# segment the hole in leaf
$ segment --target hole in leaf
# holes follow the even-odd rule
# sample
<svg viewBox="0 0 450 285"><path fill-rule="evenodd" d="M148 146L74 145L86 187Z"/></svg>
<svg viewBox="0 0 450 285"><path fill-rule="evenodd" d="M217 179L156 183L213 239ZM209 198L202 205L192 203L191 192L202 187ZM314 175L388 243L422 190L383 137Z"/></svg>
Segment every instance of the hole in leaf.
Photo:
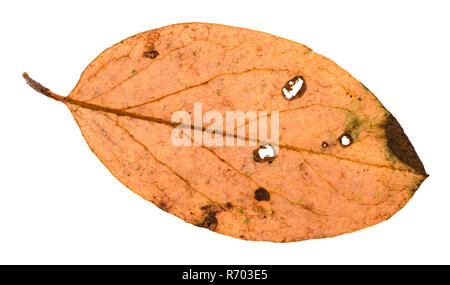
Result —
<svg viewBox="0 0 450 285"><path fill-rule="evenodd" d="M282 93L285 98L289 100L292 100L298 97L302 96L306 89L306 84L303 77L301 76L296 76L290 80L286 83L282 89Z"/></svg>
<svg viewBox="0 0 450 285"><path fill-rule="evenodd" d="M255 149L253 153L254 157L254 160L258 162L270 162L274 160L276 156L276 155L275 151L271 145L262 145L257 149Z"/></svg>
<svg viewBox="0 0 450 285"><path fill-rule="evenodd" d="M345 133L341 135L339 139L340 144L344 147L348 147L349 146L353 143L353 141L352 137L348 134Z"/></svg>
<svg viewBox="0 0 450 285"><path fill-rule="evenodd" d="M330 145L325 141L322 142L322 147L325 148L326 148Z"/></svg>

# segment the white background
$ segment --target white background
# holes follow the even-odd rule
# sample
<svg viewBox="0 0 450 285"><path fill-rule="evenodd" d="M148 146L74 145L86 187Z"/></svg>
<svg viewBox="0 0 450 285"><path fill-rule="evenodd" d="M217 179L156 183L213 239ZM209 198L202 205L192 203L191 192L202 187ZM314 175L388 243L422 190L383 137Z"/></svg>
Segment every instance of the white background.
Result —
<svg viewBox="0 0 450 285"><path fill-rule="evenodd" d="M403 264L421 264L450 263L449 117L450 49L450 5L448 1L349 1L176 1L154 1L2 1L0 12L1 41L0 50L1 94L0 107L0 263L5 264ZM397 118L412 142L430 175L410 202L389 220L367 229L333 238L283 244L243 241L193 226L161 210L133 193L115 179L89 149L70 113L64 105L44 97L28 87L20 76L24 70L58 94L67 95L75 85L85 66L106 48L123 39L139 32L175 23L193 21L219 23L263 31L304 44L333 60L366 85Z"/></svg>

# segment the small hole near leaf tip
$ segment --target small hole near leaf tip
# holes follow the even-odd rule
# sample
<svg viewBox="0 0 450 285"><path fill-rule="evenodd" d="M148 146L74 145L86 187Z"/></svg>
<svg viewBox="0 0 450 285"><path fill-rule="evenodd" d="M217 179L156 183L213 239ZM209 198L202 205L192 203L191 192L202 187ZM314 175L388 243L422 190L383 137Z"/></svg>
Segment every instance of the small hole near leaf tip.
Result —
<svg viewBox="0 0 450 285"><path fill-rule="evenodd" d="M350 146L353 142L353 137L352 139L351 135L345 133L341 135L338 140L341 145L341 146L346 147Z"/></svg>

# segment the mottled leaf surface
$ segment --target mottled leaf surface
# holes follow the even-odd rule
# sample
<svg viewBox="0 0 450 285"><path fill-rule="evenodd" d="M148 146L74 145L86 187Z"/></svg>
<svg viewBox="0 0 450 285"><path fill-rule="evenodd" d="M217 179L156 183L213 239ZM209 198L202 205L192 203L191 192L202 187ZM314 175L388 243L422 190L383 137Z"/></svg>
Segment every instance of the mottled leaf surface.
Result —
<svg viewBox="0 0 450 285"><path fill-rule="evenodd" d="M414 149L397 121L367 88L332 61L297 43L261 32L213 24L190 23L173 25L142 33L124 40L101 53L84 71L77 85L68 97L53 96L68 106L91 149L114 176L131 190L164 210L190 223L227 235L243 239L285 242L334 236L371 226L389 218L407 203L427 175ZM192 111L195 102L203 103L203 112L214 110L224 113L231 110L279 111L280 138L278 155L271 163L254 161L255 146L173 146L170 135L175 125L170 123L171 115L178 110ZM306 87L299 98L287 101L281 90L291 79L300 77L304 80ZM351 145L343 146L339 141L344 134L351 138Z"/></svg>

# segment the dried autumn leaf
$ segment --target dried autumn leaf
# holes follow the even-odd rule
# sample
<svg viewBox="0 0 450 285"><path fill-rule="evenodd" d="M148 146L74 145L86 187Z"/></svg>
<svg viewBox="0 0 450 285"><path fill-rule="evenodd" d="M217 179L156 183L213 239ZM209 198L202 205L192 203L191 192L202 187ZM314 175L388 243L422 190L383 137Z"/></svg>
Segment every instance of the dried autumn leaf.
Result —
<svg viewBox="0 0 450 285"><path fill-rule="evenodd" d="M24 74L27 81L34 89L65 104L71 111L91 149L116 178L133 191L165 210L188 222L227 235L244 239L284 242L334 236L364 228L387 219L405 205L427 175L421 162L399 124L367 88L330 60L297 43L261 32L214 24L191 23L173 25L135 35L105 50L87 67L73 91L66 97L58 96ZM202 113L213 110L223 113L232 110L248 111L253 110L279 111L279 149L274 157L259 157L269 146L207 146L198 142L197 146L173 146L170 133L180 124L171 122L172 113L181 110L193 112L194 103L202 103ZM192 129L207 131L203 126L193 125Z"/></svg>

